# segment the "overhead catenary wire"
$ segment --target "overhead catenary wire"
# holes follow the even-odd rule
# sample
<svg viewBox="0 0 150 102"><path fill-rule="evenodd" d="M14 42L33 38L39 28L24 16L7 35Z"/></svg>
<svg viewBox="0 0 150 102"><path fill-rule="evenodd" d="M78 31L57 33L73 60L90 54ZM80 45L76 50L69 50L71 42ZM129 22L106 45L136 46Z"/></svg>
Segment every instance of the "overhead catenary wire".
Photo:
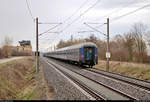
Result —
<svg viewBox="0 0 150 102"><path fill-rule="evenodd" d="M122 18L136 12L142 9L150 6L150 4L149 4L147 5L146 5L137 9L127 13L120 16L118 16L112 19L110 23L113 23L111 22ZM100 27L104 25L103 23L102 25L98 26ZM68 24L68 28L70 25L72 24ZM75 22L74 20L73 24ZM79 15L79 17L80 17L80 16ZM65 30L65 29L64 28L64 30ZM63 31L63 30L62 29L62 31Z"/></svg>
<svg viewBox="0 0 150 102"><path fill-rule="evenodd" d="M29 5L28 0L26 0L26 4L30 15L33 21L34 21L34 18Z"/></svg>
<svg viewBox="0 0 150 102"><path fill-rule="evenodd" d="M81 10L79 9L82 9L84 5L88 2L88 0L84 0L86 1L84 2L83 3L74 13L65 20L64 20L63 24L64 23L69 20L79 11Z"/></svg>
<svg viewBox="0 0 150 102"><path fill-rule="evenodd" d="M72 18L70 17L73 17L82 7L86 4L88 0L86 0L74 13L63 22L64 23L70 19ZM49 31L57 27L57 26L54 27L49 29L38 35L40 36L44 34L45 33L50 33L47 31ZM46 23L39 23L42 24L48 24Z"/></svg>
<svg viewBox="0 0 150 102"><path fill-rule="evenodd" d="M119 16L112 18L110 23L112 23L112 22L122 18L129 15L134 13L145 8L150 6L150 4L148 4L146 5L141 7L129 12ZM98 28L104 26L102 25L106 25L104 24L97 26L94 28Z"/></svg>
<svg viewBox="0 0 150 102"><path fill-rule="evenodd" d="M86 0L74 13L69 17L67 19L63 21L63 24L70 19L72 18L70 17L73 17L82 7L86 4L88 0ZM45 31L38 36L44 35L43 34L48 32L49 31L53 29L53 28L51 29L50 27L50 29ZM41 24L56 24L54 23L38 23ZM57 27L53 27L55 28ZM62 23L61 22L61 24L62 24Z"/></svg>
<svg viewBox="0 0 150 102"><path fill-rule="evenodd" d="M121 8L116 9L116 10L109 13L97 19L95 20L97 20L107 17L107 18L111 15L122 10L123 9L128 7L132 5L132 3L131 3L127 5L125 5ZM115 8L114 7L114 9L115 9Z"/></svg>
<svg viewBox="0 0 150 102"><path fill-rule="evenodd" d="M79 17L81 17L90 10L98 4L98 2L102 1L101 0L97 0L94 4L87 9L79 16L75 19L62 30L61 29L62 32L68 28L69 27L75 22L79 19L81 18Z"/></svg>
<svg viewBox="0 0 150 102"><path fill-rule="evenodd" d="M49 32L49 31L54 29L60 25L62 23L58 24L55 26L47 30L42 33L39 34L39 36L43 35L44 34Z"/></svg>
<svg viewBox="0 0 150 102"><path fill-rule="evenodd" d="M95 19L97 21L98 20L106 17L109 18L109 16L117 12L121 11L121 10L130 6L134 4L132 3L127 4L129 5L124 5L123 7L119 8L114 11L111 12L99 18ZM142 0L140 1L143 2ZM147 0L143 0L145 1ZM135 1L134 0L134 2L135 2Z"/></svg>
<svg viewBox="0 0 150 102"><path fill-rule="evenodd" d="M105 37L106 35L106 34L98 30L91 26L86 23L83 23L86 25L90 28L104 35Z"/></svg>
<svg viewBox="0 0 150 102"><path fill-rule="evenodd" d="M37 23L40 24L63 24L61 23L54 23L42 22Z"/></svg>
<svg viewBox="0 0 150 102"><path fill-rule="evenodd" d="M146 4L148 5L143 6L132 11L122 15L114 18L111 20L113 21L117 20L129 15L134 13L145 8L150 6L150 4Z"/></svg>
<svg viewBox="0 0 150 102"><path fill-rule="evenodd" d="M75 22L79 19L81 18L79 17L81 17L91 9L96 6L96 4L101 0L97 0L95 3L86 10L78 17L75 19L62 30L59 32L61 33ZM81 7L77 10L79 11L82 7L83 6L84 6L87 1L87 0L80 6ZM52 29L48 30L40 34L40 35L44 35L42 34L46 33ZM70 20L71 15L69 18ZM56 40L58 37L55 39ZM74 14L73 13L73 15L74 15Z"/></svg>
<svg viewBox="0 0 150 102"><path fill-rule="evenodd" d="M92 22L85 22L88 24L102 24L104 23L100 23Z"/></svg>
<svg viewBox="0 0 150 102"><path fill-rule="evenodd" d="M128 15L138 11L149 6L150 6L150 4L149 4L147 5L146 5L142 7L127 13L127 14L122 15L114 18L110 21L113 21L116 20ZM119 9L116 9L118 10L112 11L112 12L101 17L101 18L104 17L102 18L107 17L111 15L112 15L112 14L122 10L123 9L125 9L123 8ZM99 25L94 28L97 28L102 27L104 24L100 25ZM125 4L126 7L125 8L126 8L132 4L130 4L126 6ZM112 23L113 22L111 22L111 23Z"/></svg>
<svg viewBox="0 0 150 102"><path fill-rule="evenodd" d="M95 27L95 28L99 28L105 25L105 23L102 24Z"/></svg>
<svg viewBox="0 0 150 102"><path fill-rule="evenodd" d="M140 10L150 6L150 4L148 4L146 5L141 7L127 13L120 16L116 17L111 20L111 23L116 20L120 19L124 17L134 13ZM98 29L94 29L97 27L95 27L95 28L88 25L86 23L86 25L95 30L96 30ZM99 26L96 26L98 27L102 26L101 27L106 23L103 24ZM98 32L100 30L96 31Z"/></svg>
<svg viewBox="0 0 150 102"><path fill-rule="evenodd" d="M91 32L96 32L94 31L78 31L78 33L82 33Z"/></svg>
<svg viewBox="0 0 150 102"><path fill-rule="evenodd" d="M63 33L64 31L65 30L69 27L75 22L79 19L81 18L79 17L81 17L91 9L97 5L95 4L99 4L97 3L101 1L102 0L97 0L94 4L87 9L81 14L79 15L81 16L79 16L75 19L63 29L59 31L61 32L59 33ZM58 39L58 37L55 39L53 40L56 40Z"/></svg>
<svg viewBox="0 0 150 102"><path fill-rule="evenodd" d="M78 31L78 33L89 33L94 32L99 32L95 30L96 31ZM100 34L96 33L97 35L98 37L99 35ZM105 36L104 34L104 38L108 38Z"/></svg>

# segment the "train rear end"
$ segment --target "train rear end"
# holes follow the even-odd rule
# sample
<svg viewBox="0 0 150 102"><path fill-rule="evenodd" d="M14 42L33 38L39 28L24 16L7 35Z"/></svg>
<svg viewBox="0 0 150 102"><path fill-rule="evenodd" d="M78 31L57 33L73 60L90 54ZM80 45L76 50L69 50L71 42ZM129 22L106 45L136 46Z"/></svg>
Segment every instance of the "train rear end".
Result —
<svg viewBox="0 0 150 102"><path fill-rule="evenodd" d="M97 57L98 53L98 49L95 47L83 47L85 48L81 48L81 51L80 56L82 64L87 65L89 65L89 67L92 67L96 64L98 64L98 55Z"/></svg>

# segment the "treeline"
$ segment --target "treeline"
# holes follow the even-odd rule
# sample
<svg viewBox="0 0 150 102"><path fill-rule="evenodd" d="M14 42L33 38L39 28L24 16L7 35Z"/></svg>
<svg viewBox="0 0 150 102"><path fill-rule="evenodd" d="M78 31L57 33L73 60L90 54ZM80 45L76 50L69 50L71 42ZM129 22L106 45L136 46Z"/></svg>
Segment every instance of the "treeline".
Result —
<svg viewBox="0 0 150 102"><path fill-rule="evenodd" d="M11 45L13 41L13 40L6 36L3 42L3 45L1 49L0 47L0 58L7 58L11 56Z"/></svg>
<svg viewBox="0 0 150 102"><path fill-rule="evenodd" d="M115 36L110 40L110 44L111 60L119 61L136 62L145 63L149 63L150 61L150 56L148 56L146 48L148 43L150 47L150 32L146 30L148 29L147 28L144 24L140 23L135 23L132 27L129 32L125 32L127 33L121 35L119 34ZM95 43L98 47L98 53L99 59L105 60L106 59L105 55L106 51L106 41L100 39L94 36L94 34L88 38L77 40L79 39L73 39L73 36L70 37L72 38L67 41L64 41L62 40L58 43L57 48L60 48L76 44L84 42L91 42Z"/></svg>

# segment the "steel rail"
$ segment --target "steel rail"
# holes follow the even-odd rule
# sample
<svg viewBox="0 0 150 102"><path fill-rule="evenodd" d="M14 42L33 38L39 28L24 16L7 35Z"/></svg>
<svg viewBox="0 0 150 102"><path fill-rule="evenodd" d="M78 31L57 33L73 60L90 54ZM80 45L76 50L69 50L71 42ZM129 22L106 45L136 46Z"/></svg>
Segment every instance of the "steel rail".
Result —
<svg viewBox="0 0 150 102"><path fill-rule="evenodd" d="M110 72L96 68L93 69L97 70L109 73L118 75L124 77L137 80L145 82L150 84L150 82L149 82L145 80L140 79L132 77L122 75L117 73L111 72Z"/></svg>
<svg viewBox="0 0 150 102"><path fill-rule="evenodd" d="M111 73L111 74L120 76L124 78L127 78L132 80L139 81L146 83L150 85L150 83L146 81L135 78L124 76L123 75L114 73L101 70L97 69L92 70L94 69L85 69L85 70L99 74L103 75L110 78L110 77L114 79L116 79L123 82L133 85L140 88L144 89L148 91L150 91L150 87L139 84L135 83L131 81L127 80L117 77L105 74L103 72L107 73ZM95 71L96 70L98 71ZM100 73L100 71L101 71L101 72Z"/></svg>
<svg viewBox="0 0 150 102"><path fill-rule="evenodd" d="M127 83L131 85L133 85L140 88L145 90L150 91L150 82L148 82L148 81L135 78L127 76L122 75L117 73L110 72L103 70L94 68L92 69L85 69L85 70L97 73L97 74L101 74L102 75L110 78L110 77L117 80ZM143 82L144 85L144 83L149 84L149 86L145 86L138 83L139 82L135 83L133 81L129 81L131 80L138 81L141 83ZM116 76L116 75L121 76L119 77L127 78L127 79L123 79ZM115 75L115 76L112 76L104 73L107 73ZM84 68L80 66L78 66L81 68ZM77 66L75 64L72 65ZM129 80L127 80L128 78Z"/></svg>
<svg viewBox="0 0 150 102"><path fill-rule="evenodd" d="M54 67L62 73L67 77L70 79L80 87L88 93L97 100L108 100L103 96L101 95L97 92L96 92L90 88L86 85L84 84L80 81L70 75L62 70L52 63L51 62L47 62L50 63L52 66L53 64L53 68Z"/></svg>
<svg viewBox="0 0 150 102"><path fill-rule="evenodd" d="M87 78L87 79L92 81L107 88L113 91L114 91L119 94L132 100L140 100L132 96L121 91L110 86L98 81L96 81L90 78L75 71L68 69L69 70L73 72L82 76L83 77ZM66 67L64 64L61 64L59 63L61 66ZM55 61L55 63L56 63L56 62ZM57 62L57 64L58 64L58 63Z"/></svg>

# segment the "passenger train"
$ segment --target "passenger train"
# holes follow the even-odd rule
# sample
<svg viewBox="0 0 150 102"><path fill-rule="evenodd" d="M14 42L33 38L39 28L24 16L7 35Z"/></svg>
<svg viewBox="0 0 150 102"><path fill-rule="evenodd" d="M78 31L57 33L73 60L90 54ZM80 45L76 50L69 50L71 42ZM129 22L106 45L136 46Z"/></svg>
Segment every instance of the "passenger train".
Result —
<svg viewBox="0 0 150 102"><path fill-rule="evenodd" d="M46 53L45 52L43 56L45 57L49 57L57 59L59 59L71 62L76 63L79 65L89 65L87 66L92 67L96 64L98 64L98 50L97 45L91 42L87 42L79 44L78 44L62 48L51 52Z"/></svg>

